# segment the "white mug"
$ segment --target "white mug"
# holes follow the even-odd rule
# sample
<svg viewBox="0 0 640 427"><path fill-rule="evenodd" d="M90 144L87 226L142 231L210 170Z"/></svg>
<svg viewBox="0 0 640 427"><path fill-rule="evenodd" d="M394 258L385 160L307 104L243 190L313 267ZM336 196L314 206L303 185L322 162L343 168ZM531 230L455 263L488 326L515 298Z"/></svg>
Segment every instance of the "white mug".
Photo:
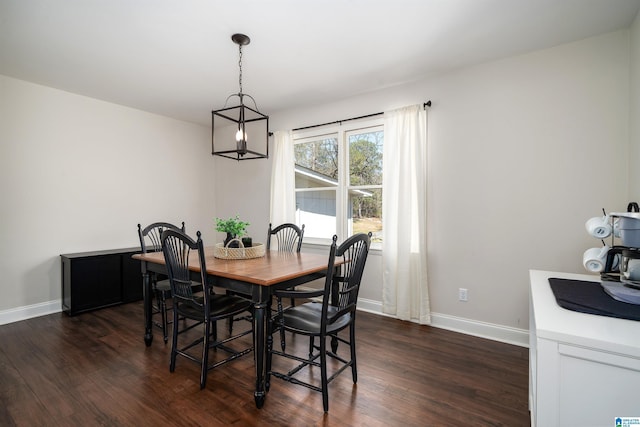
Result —
<svg viewBox="0 0 640 427"><path fill-rule="evenodd" d="M609 250L609 246L602 246L604 247L592 248L588 249L584 252L583 257L583 266L589 271L594 273L598 273L603 271L605 267L607 259L607 255Z"/></svg>
<svg viewBox="0 0 640 427"><path fill-rule="evenodd" d="M611 236L612 228L609 222L609 218L606 216L602 217L595 217L591 218L585 223L585 227L588 233L593 237L601 239Z"/></svg>

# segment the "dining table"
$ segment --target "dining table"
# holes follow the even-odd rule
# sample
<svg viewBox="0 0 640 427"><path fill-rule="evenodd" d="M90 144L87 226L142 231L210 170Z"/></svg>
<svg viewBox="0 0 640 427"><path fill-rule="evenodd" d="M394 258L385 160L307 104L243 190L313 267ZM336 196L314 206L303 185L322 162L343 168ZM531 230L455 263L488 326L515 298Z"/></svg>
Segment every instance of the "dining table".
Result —
<svg viewBox="0 0 640 427"><path fill-rule="evenodd" d="M328 264L327 255L305 252L293 253L267 250L264 256L246 259L225 259L214 257L215 247L204 247L207 279L211 285L247 296L253 302L254 355L256 382L254 396L257 409L262 407L266 397L266 357L270 307L273 291L285 289L325 277ZM168 274L163 253L159 251L133 255L133 258L140 261L143 281L143 299L145 324L144 341L147 346L151 346L153 340L152 321L152 274ZM189 264L195 281L200 281L200 265L197 252L189 254L193 259Z"/></svg>

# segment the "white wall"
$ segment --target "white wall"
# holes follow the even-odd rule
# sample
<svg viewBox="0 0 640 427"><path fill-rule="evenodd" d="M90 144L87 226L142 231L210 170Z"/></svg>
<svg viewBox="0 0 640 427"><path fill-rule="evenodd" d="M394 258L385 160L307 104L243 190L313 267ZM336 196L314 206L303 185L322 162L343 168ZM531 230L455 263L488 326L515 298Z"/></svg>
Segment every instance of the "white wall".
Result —
<svg viewBox="0 0 640 427"><path fill-rule="evenodd" d="M630 31L630 132L630 151L628 159L629 165L629 200L640 202L640 161L640 15L637 15Z"/></svg>
<svg viewBox="0 0 640 427"><path fill-rule="evenodd" d="M61 294L60 253L139 246L136 225L155 221L186 222L188 231L195 232L197 228L210 228L214 194L213 185L214 163L210 154L210 129L7 77L0 76L0 250L0 311L53 302L59 311Z"/></svg>
<svg viewBox="0 0 640 427"><path fill-rule="evenodd" d="M269 223L270 201L271 158L267 159L258 159L238 161L216 156L215 161L215 185L216 189L215 210L214 214L211 218L214 225L214 217L227 218L239 215L241 219L250 223L247 229L247 235L252 237L254 242L265 242ZM223 242L225 235L214 231L218 242ZM272 137L269 142L272 144Z"/></svg>
<svg viewBox="0 0 640 427"><path fill-rule="evenodd" d="M282 130L387 110L432 99L433 106L429 111L430 174L429 191L429 285L432 309L436 319L451 317L519 329L528 329L528 269L541 269L586 273L581 264L583 251L599 243L586 234L584 222L605 208L608 212L624 210L628 201L629 78L628 31L620 31L553 48L489 63L437 76L427 77L420 81L325 105L271 114L271 130ZM268 216L269 174L262 165L253 171L265 174L249 183L235 183L230 191L218 186L217 206L233 204L237 194L245 194L261 203L240 206L239 214L260 218ZM381 301L381 275L370 272L379 271L380 257L370 257L366 284L361 297ZM457 301L458 287L469 289L469 302ZM226 162L218 172L248 171Z"/></svg>

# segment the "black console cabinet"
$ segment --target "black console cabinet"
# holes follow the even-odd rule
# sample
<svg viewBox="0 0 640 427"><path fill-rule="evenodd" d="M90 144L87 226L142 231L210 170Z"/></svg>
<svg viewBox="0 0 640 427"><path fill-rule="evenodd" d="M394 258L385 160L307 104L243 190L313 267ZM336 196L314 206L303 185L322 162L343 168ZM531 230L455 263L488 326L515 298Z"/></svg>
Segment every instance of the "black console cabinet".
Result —
<svg viewBox="0 0 640 427"><path fill-rule="evenodd" d="M132 259L132 255L140 252L140 248L126 248L122 249L107 250L68 254L61 254L62 272L62 310L68 314L72 315L104 307L141 300L143 295L140 261Z"/></svg>

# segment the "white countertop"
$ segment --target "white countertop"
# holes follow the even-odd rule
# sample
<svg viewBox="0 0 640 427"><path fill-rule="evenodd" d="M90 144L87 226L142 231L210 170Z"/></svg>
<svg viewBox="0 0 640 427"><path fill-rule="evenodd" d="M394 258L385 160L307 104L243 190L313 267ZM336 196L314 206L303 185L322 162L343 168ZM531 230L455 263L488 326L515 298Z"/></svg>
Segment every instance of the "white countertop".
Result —
<svg viewBox="0 0 640 427"><path fill-rule="evenodd" d="M536 312L535 320L536 336L543 339L549 339L574 345L601 349L601 350L640 358L640 321L629 320L576 312L560 307L556 301L548 281L549 278L558 278L578 280L600 282L599 275L576 274L534 270L530 270L530 298Z"/></svg>

